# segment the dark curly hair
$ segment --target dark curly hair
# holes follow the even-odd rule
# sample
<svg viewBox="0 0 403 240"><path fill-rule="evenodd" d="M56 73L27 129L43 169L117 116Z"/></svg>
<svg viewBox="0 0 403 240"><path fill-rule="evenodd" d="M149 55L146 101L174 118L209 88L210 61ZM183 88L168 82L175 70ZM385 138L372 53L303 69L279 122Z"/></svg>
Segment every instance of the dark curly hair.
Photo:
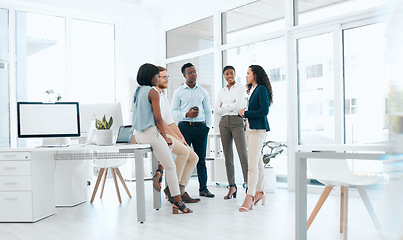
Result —
<svg viewBox="0 0 403 240"><path fill-rule="evenodd" d="M262 85L266 87L268 91L269 95L269 106L271 106L273 102L273 96L272 87L268 76L264 69L259 65L250 65L249 67L253 73L255 78L258 85ZM248 84L247 87L247 92L249 92L252 86L252 84Z"/></svg>
<svg viewBox="0 0 403 240"><path fill-rule="evenodd" d="M195 66L191 63L188 63L184 64L181 68L182 75L183 74L185 74L185 69L189 67L193 67Z"/></svg>
<svg viewBox="0 0 403 240"><path fill-rule="evenodd" d="M223 74L224 74L226 70L231 69L235 72L234 73L236 72L234 67L230 65L228 65L224 67L223 70Z"/></svg>

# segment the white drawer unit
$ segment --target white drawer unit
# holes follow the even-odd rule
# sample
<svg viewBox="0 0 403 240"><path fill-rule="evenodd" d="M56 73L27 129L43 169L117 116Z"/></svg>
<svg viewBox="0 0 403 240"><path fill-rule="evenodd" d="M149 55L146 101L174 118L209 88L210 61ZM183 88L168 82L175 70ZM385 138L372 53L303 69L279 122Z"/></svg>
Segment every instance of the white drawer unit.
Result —
<svg viewBox="0 0 403 240"><path fill-rule="evenodd" d="M50 152L28 151L22 151L0 150L0 222L34 222L54 214L55 210L54 203L54 186L53 179L54 165L53 154Z"/></svg>
<svg viewBox="0 0 403 240"><path fill-rule="evenodd" d="M16 176L29 175L27 176L31 175L31 161L1 161L0 159L0 176L13 176L18 175Z"/></svg>
<svg viewBox="0 0 403 240"><path fill-rule="evenodd" d="M0 161L9 160L30 160L31 156L30 152L0 152Z"/></svg>
<svg viewBox="0 0 403 240"><path fill-rule="evenodd" d="M0 191L31 191L32 189L31 180L31 176L1 176L0 179Z"/></svg>
<svg viewBox="0 0 403 240"><path fill-rule="evenodd" d="M32 206L32 196L31 191L20 191L22 192L12 191L4 192L0 191L0 212L3 214L0 214L0 222L33 222L32 215L33 211Z"/></svg>

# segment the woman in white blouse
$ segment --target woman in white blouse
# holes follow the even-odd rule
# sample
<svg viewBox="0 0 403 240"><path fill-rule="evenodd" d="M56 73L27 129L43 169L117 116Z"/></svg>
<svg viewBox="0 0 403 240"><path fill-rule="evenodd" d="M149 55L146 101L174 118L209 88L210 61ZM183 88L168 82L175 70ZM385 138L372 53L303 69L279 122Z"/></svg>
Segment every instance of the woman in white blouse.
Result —
<svg viewBox="0 0 403 240"><path fill-rule="evenodd" d="M232 197L236 198L237 188L235 181L235 176L233 154L233 139L235 143L239 157L243 174L244 182L247 182L248 168L247 150L246 146L244 122L242 117L237 114L239 110L244 107L245 103L244 103L246 96L246 87L243 85L235 81L236 74L233 66L226 66L223 70L224 77L227 82L226 86L220 90L217 100L215 109L215 113L221 116L219 127L225 160L226 169L229 186L229 191L223 199L231 199Z"/></svg>

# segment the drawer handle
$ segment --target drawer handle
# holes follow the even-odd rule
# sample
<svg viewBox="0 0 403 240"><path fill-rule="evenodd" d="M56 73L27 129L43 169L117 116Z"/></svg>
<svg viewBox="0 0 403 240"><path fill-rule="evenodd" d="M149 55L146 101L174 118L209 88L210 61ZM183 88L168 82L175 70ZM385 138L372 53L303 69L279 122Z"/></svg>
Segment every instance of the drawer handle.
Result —
<svg viewBox="0 0 403 240"><path fill-rule="evenodd" d="M10 167L4 167L4 169L9 170L18 168L16 166L12 166Z"/></svg>
<svg viewBox="0 0 403 240"><path fill-rule="evenodd" d="M5 197L5 200L16 200L19 198L17 197Z"/></svg>
<svg viewBox="0 0 403 240"><path fill-rule="evenodd" d="M16 154L4 154L4 157L9 157L7 158L15 157L18 155Z"/></svg>
<svg viewBox="0 0 403 240"><path fill-rule="evenodd" d="M18 184L18 182L5 182L6 185L14 185Z"/></svg>

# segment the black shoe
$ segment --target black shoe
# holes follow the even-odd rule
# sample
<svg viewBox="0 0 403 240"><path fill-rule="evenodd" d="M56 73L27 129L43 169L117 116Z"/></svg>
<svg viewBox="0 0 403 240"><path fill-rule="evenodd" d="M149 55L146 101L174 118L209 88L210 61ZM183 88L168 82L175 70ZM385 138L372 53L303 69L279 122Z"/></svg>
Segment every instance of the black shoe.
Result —
<svg viewBox="0 0 403 240"><path fill-rule="evenodd" d="M174 203L174 198L171 196L170 191L168 187L167 186L164 190L164 192L167 196L167 200L172 204Z"/></svg>
<svg viewBox="0 0 403 240"><path fill-rule="evenodd" d="M199 195L202 196L211 198L215 197L215 195L211 193L208 189L204 189L204 190L199 191Z"/></svg>
<svg viewBox="0 0 403 240"><path fill-rule="evenodd" d="M225 196L224 197L225 201L226 200L233 198L231 197L236 198L237 194L237 186L235 185L229 185L229 191L227 195ZM231 190L231 187L234 187L235 189L235 191L230 194Z"/></svg>

